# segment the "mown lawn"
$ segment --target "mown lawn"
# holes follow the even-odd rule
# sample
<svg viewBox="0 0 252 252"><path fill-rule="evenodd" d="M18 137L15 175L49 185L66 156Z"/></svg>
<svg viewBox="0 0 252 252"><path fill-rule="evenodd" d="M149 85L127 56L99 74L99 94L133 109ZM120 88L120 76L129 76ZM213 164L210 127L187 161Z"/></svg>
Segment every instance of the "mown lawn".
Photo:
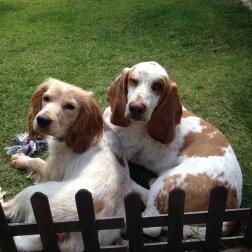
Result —
<svg viewBox="0 0 252 252"><path fill-rule="evenodd" d="M123 0L119 1L111 0L64 0L40 0L22 0L16 1L0 0L0 114L0 185L8 192L7 197L12 196L30 183L21 172L15 170L9 164L9 158L5 155L3 148L12 144L16 134L26 131L26 115L31 95L35 87L49 76L55 77L93 91L101 107L105 107L105 91L109 83L123 68L142 61L153 60L157 61L167 68L172 78L177 82L183 102L186 107L214 124L229 138L237 154L244 176L244 189L243 206L250 206L252 202L252 140L251 136L252 122L251 112L252 108L252 14L237 0L208 1L192 0L187 1L169 0L152 1L148 0Z"/></svg>

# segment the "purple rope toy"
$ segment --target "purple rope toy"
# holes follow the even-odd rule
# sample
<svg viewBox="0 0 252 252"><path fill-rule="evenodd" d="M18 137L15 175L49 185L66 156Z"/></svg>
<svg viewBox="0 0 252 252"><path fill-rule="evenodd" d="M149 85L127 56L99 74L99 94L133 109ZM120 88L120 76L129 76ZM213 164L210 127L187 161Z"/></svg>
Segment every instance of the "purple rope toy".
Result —
<svg viewBox="0 0 252 252"><path fill-rule="evenodd" d="M48 144L46 140L38 139L29 140L28 137L28 133L25 132L16 136L16 142L20 145L16 145L4 148L4 151L5 149L7 155L13 155L17 153L22 153L28 156L32 156L35 152L43 151L48 149Z"/></svg>

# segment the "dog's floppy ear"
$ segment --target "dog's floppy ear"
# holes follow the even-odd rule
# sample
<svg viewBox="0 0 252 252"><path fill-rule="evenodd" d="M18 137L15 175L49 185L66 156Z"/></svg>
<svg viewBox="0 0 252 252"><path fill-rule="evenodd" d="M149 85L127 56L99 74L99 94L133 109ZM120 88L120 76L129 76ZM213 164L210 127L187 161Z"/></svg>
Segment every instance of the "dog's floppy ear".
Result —
<svg viewBox="0 0 252 252"><path fill-rule="evenodd" d="M174 139L175 135L176 125L180 123L182 112L182 107L179 96L176 83L171 82L168 78L165 82L163 93L161 95L159 102L157 106L153 112L150 120L148 123L147 127L149 135L156 140L160 141L161 143L168 144Z"/></svg>
<svg viewBox="0 0 252 252"><path fill-rule="evenodd" d="M88 149L91 144L97 142L101 138L103 131L103 119L102 114L100 110L93 99L89 96L89 100L85 102L81 105L80 111L76 121L73 125L69 130L65 140L67 146L77 153L81 153Z"/></svg>
<svg viewBox="0 0 252 252"><path fill-rule="evenodd" d="M109 103L111 110L112 113L110 119L110 120L112 124L125 127L129 126L130 121L129 120L129 119L125 117L125 111L127 102L127 98L128 90L127 91L128 77L130 68L125 68L121 74L114 80L110 86L107 91L107 102Z"/></svg>
<svg viewBox="0 0 252 252"><path fill-rule="evenodd" d="M42 97L44 93L48 90L48 85L49 85L48 81L45 81L45 82L38 86L36 90L34 91L31 100L31 104L28 113L27 122L28 120L28 138L30 139L39 138L43 138L43 136L39 134L40 133L34 131L33 126L33 122L36 116L41 109L42 107Z"/></svg>

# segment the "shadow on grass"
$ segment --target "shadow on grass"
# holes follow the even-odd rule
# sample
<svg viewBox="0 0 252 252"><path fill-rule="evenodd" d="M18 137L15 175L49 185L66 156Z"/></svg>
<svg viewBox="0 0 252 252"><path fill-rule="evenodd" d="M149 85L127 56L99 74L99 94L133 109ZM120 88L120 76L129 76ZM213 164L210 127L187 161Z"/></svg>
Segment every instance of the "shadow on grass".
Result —
<svg viewBox="0 0 252 252"><path fill-rule="evenodd" d="M23 10L24 6L25 5L21 3L16 1L17 2L11 2L11 1L8 3L0 2L0 16L3 16L10 13L11 12L15 12Z"/></svg>
<svg viewBox="0 0 252 252"><path fill-rule="evenodd" d="M149 36L155 39L154 35L158 33L162 33L163 39L174 40L180 40L181 45L197 47L197 43L204 45L206 45L210 42L224 44L222 43L227 43L233 48L241 46L251 49L252 41L251 31L252 23L251 13L239 2L215 1L197 3L197 1L187 1L185 9L185 2L169 1L169 2L151 6L142 5L135 9L135 14L133 11L133 17L132 21L136 27L136 30L140 30Z"/></svg>
<svg viewBox="0 0 252 252"><path fill-rule="evenodd" d="M103 38L100 47L106 46L106 42L116 43L114 49L122 47L126 49L119 52L123 55L134 56L135 51L129 50L129 43L135 46L136 50L144 47L148 48L150 56L154 50L164 51L168 55L180 56L182 49L186 52L192 51L195 53L200 54L199 50L207 50L214 45L217 49L220 44L223 51L242 46L247 48L251 48L251 38L248 34L252 21L248 13L241 3L222 1L201 2L193 1L187 2L185 7L185 3L176 1L162 2L158 4L149 1L136 3L129 1L127 8L123 8L124 4L116 4L111 0L111 4L104 2L99 4L95 2L84 5L78 3L79 5L68 3L67 7L63 9L62 3L54 3L53 6L42 6L41 10L34 13L27 18L27 22L41 24L50 24L51 28L58 32L67 35L67 38L72 40L92 41L96 38L96 43L100 43L97 38Z"/></svg>

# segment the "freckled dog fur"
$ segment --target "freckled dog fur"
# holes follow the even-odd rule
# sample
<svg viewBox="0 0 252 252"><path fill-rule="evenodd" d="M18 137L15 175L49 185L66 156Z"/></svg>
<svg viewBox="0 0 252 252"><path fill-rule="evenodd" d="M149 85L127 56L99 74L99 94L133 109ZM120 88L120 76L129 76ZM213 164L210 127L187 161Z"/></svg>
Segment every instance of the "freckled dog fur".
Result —
<svg viewBox="0 0 252 252"><path fill-rule="evenodd" d="M224 186L228 189L228 195L227 208L239 208L242 197L242 176L240 167L232 147L224 135L217 129L209 123L190 112L182 106L177 87L164 68L155 62L143 62L124 69L108 88L107 97L109 105L103 115L106 122L119 135L128 161L141 165L155 173L158 177L151 185L149 191L136 185L134 189L139 193L146 205L146 209L143 214L145 216L166 213L168 208L168 195L171 190L178 187L184 190L186 195L185 204L185 211L196 211L207 210L210 190L217 185ZM160 235L161 227L144 229L145 233L153 237ZM224 233L230 232L232 227L229 223L224 223L223 228ZM190 235L195 232L191 230L183 235Z"/></svg>

